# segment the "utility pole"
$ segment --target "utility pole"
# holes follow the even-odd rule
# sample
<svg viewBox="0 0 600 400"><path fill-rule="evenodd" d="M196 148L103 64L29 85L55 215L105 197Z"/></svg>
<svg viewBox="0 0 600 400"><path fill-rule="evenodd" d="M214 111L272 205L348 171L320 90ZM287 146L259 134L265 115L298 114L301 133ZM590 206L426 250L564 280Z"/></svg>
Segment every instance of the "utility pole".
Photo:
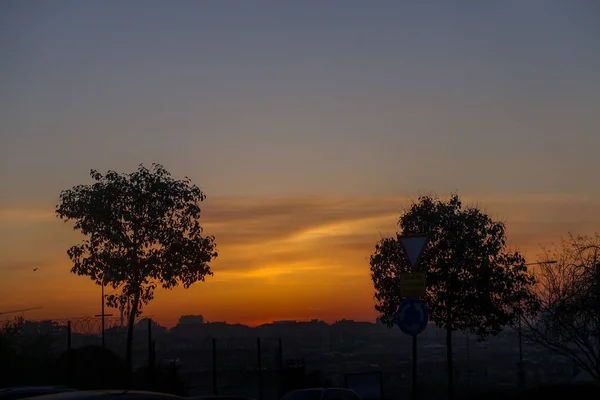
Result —
<svg viewBox="0 0 600 400"><path fill-rule="evenodd" d="M105 316L112 316L112 314L105 314L105 293L104 289L105 285L105 277L103 272L101 284L101 297L102 301L101 308L101 314L95 316L97 317L101 317L101 346L103 351L101 361L101 382L103 389L105 382L105 357L104 350L106 349L105 336Z"/></svg>
<svg viewBox="0 0 600 400"><path fill-rule="evenodd" d="M466 334L466 347L467 367L467 385L469 392L470 390L470 361L469 342L469 332L467 329Z"/></svg>
<svg viewBox="0 0 600 400"><path fill-rule="evenodd" d="M101 297L102 301L101 308L101 314L95 317L101 317L101 341L102 353L100 363L100 377L102 388L104 388L105 380L105 356L104 351L106 347L105 344L105 305L104 282L104 273L103 275L101 285Z"/></svg>
<svg viewBox="0 0 600 400"><path fill-rule="evenodd" d="M104 272L102 276L101 287L101 298L102 302L101 307L101 314L96 315L96 317L101 317L101 344L103 351L106 347L105 342L105 317L107 316L111 316L114 314L106 314L105 311L105 302L106 298L105 293L104 287L105 289L105 279Z"/></svg>
<svg viewBox="0 0 600 400"><path fill-rule="evenodd" d="M111 316L114 314L106 314L105 311L105 301L104 284L104 280L102 281L101 292L102 301L101 308L101 314L94 315L97 317L101 317L101 337L102 349L106 349L105 342L105 317L107 316Z"/></svg>

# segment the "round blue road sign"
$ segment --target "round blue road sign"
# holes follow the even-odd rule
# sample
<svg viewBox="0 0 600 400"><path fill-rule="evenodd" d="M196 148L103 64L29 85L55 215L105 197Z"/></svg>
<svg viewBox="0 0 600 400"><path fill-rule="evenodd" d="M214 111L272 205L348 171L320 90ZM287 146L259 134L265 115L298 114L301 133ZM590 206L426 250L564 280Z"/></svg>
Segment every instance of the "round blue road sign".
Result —
<svg viewBox="0 0 600 400"><path fill-rule="evenodd" d="M402 332L408 335L413 336L420 334L426 327L428 323L428 314L424 303L416 299L409 298L403 301L398 308L396 318L396 322Z"/></svg>

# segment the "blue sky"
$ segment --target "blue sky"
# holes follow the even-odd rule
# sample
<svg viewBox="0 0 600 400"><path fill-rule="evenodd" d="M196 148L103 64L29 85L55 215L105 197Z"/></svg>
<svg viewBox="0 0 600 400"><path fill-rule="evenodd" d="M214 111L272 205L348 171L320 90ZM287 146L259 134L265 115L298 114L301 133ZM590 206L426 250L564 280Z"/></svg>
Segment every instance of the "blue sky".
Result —
<svg viewBox="0 0 600 400"><path fill-rule="evenodd" d="M178 174L188 174L213 194L235 195L309 192L411 194L426 191L465 190L471 192L570 192L600 193L592 182L597 165L600 51L598 46L600 6L594 1L549 1L463 2L457 7L445 2L236 2L152 1L54 2L6 1L2 5L1 73L0 115L2 172L0 184L13 188L5 202L50 194L85 177L89 168L129 170L141 162L159 161Z"/></svg>

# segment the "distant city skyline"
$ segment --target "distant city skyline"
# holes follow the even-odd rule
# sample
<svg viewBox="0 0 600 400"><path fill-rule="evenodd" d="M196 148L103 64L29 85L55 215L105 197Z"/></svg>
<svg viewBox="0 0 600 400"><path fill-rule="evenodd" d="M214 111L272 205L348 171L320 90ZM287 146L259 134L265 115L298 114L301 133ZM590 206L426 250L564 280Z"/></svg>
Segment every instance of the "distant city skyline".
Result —
<svg viewBox="0 0 600 400"><path fill-rule="evenodd" d="M99 314L101 290L87 278L71 275L66 250L83 238L56 219L53 212L61 190L89 182L89 170L131 172L140 164L161 163L177 178L188 176L207 193L202 219L206 232L215 235L220 256L212 265L215 275L187 290L161 291L144 311L168 326L181 314L200 313L208 319L253 324L282 319L375 320L368 258L381 236L394 233L400 212L421 194L447 195L454 191L507 224L509 242L533 261L542 246L557 241L568 233L593 233L600 225L600 187L597 183L600 103L599 5L593 1L510 1L452 5L445 1L368 3L353 1L264 3L178 2L177 6L160 1L44 2L5 0L0 5L0 173L0 311L41 306L27 315L33 318L61 318Z"/></svg>

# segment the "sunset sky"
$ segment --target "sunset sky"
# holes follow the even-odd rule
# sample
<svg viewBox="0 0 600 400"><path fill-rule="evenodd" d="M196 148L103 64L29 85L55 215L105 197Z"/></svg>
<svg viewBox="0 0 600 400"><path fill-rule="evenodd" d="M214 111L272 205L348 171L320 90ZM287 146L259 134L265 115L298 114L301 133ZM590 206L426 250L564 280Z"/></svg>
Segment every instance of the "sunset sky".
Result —
<svg viewBox="0 0 600 400"><path fill-rule="evenodd" d="M510 243L534 261L539 249L567 234L600 232L600 45L600 3L595 0L463 2L461 7L446 1L294 1L52 1L7 0L0 2L0 311L37 306L44 308L25 314L30 318L87 316L100 313L100 289L87 278L71 275L66 249L83 238L53 215L60 190L90 181L89 170L131 172L141 163L160 162L178 179L188 175L207 195L202 216L206 232L216 236L220 257L211 265L216 275L188 290L160 291L145 312L171 326L180 314L198 313L211 320L256 324L276 319L375 320L368 258L379 238L394 233L400 212L418 195L433 193L443 196L455 191L507 224Z"/></svg>

